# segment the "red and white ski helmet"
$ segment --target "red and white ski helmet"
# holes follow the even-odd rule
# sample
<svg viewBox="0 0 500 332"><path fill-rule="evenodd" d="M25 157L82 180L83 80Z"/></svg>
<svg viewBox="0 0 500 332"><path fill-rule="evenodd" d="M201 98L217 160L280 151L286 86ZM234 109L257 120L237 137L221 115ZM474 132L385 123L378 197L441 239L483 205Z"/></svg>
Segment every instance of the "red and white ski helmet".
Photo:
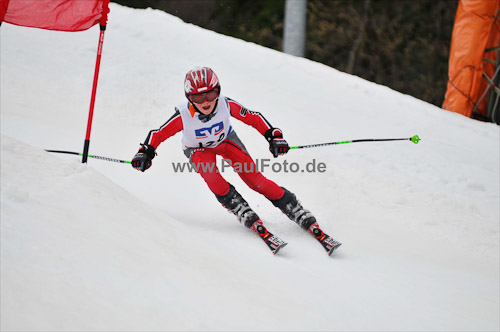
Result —
<svg viewBox="0 0 500 332"><path fill-rule="evenodd" d="M217 76L211 68L207 67L195 67L186 74L184 85L185 94L189 99L188 95L203 93L217 89L220 91L220 86L219 81Z"/></svg>

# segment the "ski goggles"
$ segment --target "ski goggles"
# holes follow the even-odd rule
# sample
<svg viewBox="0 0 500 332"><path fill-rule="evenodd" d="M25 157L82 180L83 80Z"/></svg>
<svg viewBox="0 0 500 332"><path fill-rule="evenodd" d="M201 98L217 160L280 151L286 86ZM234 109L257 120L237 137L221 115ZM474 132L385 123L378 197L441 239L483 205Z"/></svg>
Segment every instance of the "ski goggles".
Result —
<svg viewBox="0 0 500 332"><path fill-rule="evenodd" d="M199 94L193 94L189 95L190 100L195 103L200 104L204 102L206 100L210 102L218 98L220 94L220 93L219 89L215 89L208 92Z"/></svg>

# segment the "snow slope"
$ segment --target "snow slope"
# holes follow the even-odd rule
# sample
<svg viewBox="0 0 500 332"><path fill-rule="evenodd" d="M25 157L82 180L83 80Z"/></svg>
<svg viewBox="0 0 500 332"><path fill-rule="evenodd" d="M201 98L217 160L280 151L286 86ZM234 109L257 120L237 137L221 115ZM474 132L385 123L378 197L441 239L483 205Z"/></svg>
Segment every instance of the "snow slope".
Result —
<svg viewBox="0 0 500 332"><path fill-rule="evenodd" d="M231 170L224 173L273 231L290 244L274 257L256 235L242 226L219 205L198 174L173 172L172 162L185 162L178 135L161 144L151 169L141 174L127 165L91 159L84 166L76 156L49 154L44 149L82 151L98 36L98 27L79 33L52 32L3 24L1 30L1 330L270 330L499 331L499 298L500 138L498 125L474 121L389 89L308 60L291 56L193 26L165 13L153 10L136 10L112 4L105 40L90 149L91 154L130 160L149 131L163 124L183 97L184 72L197 65L211 66L219 76L224 94L265 115L272 124L281 128L291 146L361 138L409 137L417 133L423 140L417 145L408 142L364 143L292 151L284 158L272 160L264 139L253 129L233 120L234 127L255 159L293 163L303 166L313 161L327 165L325 173L263 171L267 177L295 192L304 205L314 212L322 228L344 244L331 258L317 242L290 221L264 198L248 189Z"/></svg>

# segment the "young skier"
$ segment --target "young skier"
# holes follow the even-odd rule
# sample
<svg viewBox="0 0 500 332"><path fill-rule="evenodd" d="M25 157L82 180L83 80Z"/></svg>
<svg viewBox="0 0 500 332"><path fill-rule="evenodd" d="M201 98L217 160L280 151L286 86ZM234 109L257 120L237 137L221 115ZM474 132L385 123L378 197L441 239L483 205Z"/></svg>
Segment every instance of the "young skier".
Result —
<svg viewBox="0 0 500 332"><path fill-rule="evenodd" d="M237 217L242 224L256 232L266 243L275 255L286 243L266 230L260 218L231 184L226 181L216 167L216 155L220 155L225 160L231 161L232 165L244 165L238 174L247 185L267 198L289 218L318 239L329 255L341 244L321 231L315 218L309 210L303 208L293 193L263 176L229 122L231 116L258 130L268 141L270 151L274 157L286 154L289 150L289 145L283 138L281 130L272 126L260 113L250 111L237 102L222 95L219 80L215 73L208 67L197 67L187 72L184 83L185 95L187 99L176 107L174 115L158 129L150 131L144 143L132 160L132 166L143 172L151 166L157 148L163 141L183 130L182 141L184 152L220 203Z"/></svg>

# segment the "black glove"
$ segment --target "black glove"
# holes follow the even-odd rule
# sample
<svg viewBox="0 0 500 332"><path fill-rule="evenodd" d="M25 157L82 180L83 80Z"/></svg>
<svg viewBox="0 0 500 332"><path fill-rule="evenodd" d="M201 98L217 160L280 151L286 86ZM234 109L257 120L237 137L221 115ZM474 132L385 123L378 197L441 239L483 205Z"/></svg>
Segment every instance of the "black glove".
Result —
<svg viewBox="0 0 500 332"><path fill-rule="evenodd" d="M276 128L271 128L266 131L265 136L266 139L269 143L269 149L275 158L279 156L279 155L283 155L287 153L290 149L288 143L283 139L283 135L280 129Z"/></svg>
<svg viewBox="0 0 500 332"><path fill-rule="evenodd" d="M142 144L140 145L142 146L134 157L131 162L132 167L143 172L151 167L152 163L152 159L155 157L156 153L154 147L150 145Z"/></svg>

